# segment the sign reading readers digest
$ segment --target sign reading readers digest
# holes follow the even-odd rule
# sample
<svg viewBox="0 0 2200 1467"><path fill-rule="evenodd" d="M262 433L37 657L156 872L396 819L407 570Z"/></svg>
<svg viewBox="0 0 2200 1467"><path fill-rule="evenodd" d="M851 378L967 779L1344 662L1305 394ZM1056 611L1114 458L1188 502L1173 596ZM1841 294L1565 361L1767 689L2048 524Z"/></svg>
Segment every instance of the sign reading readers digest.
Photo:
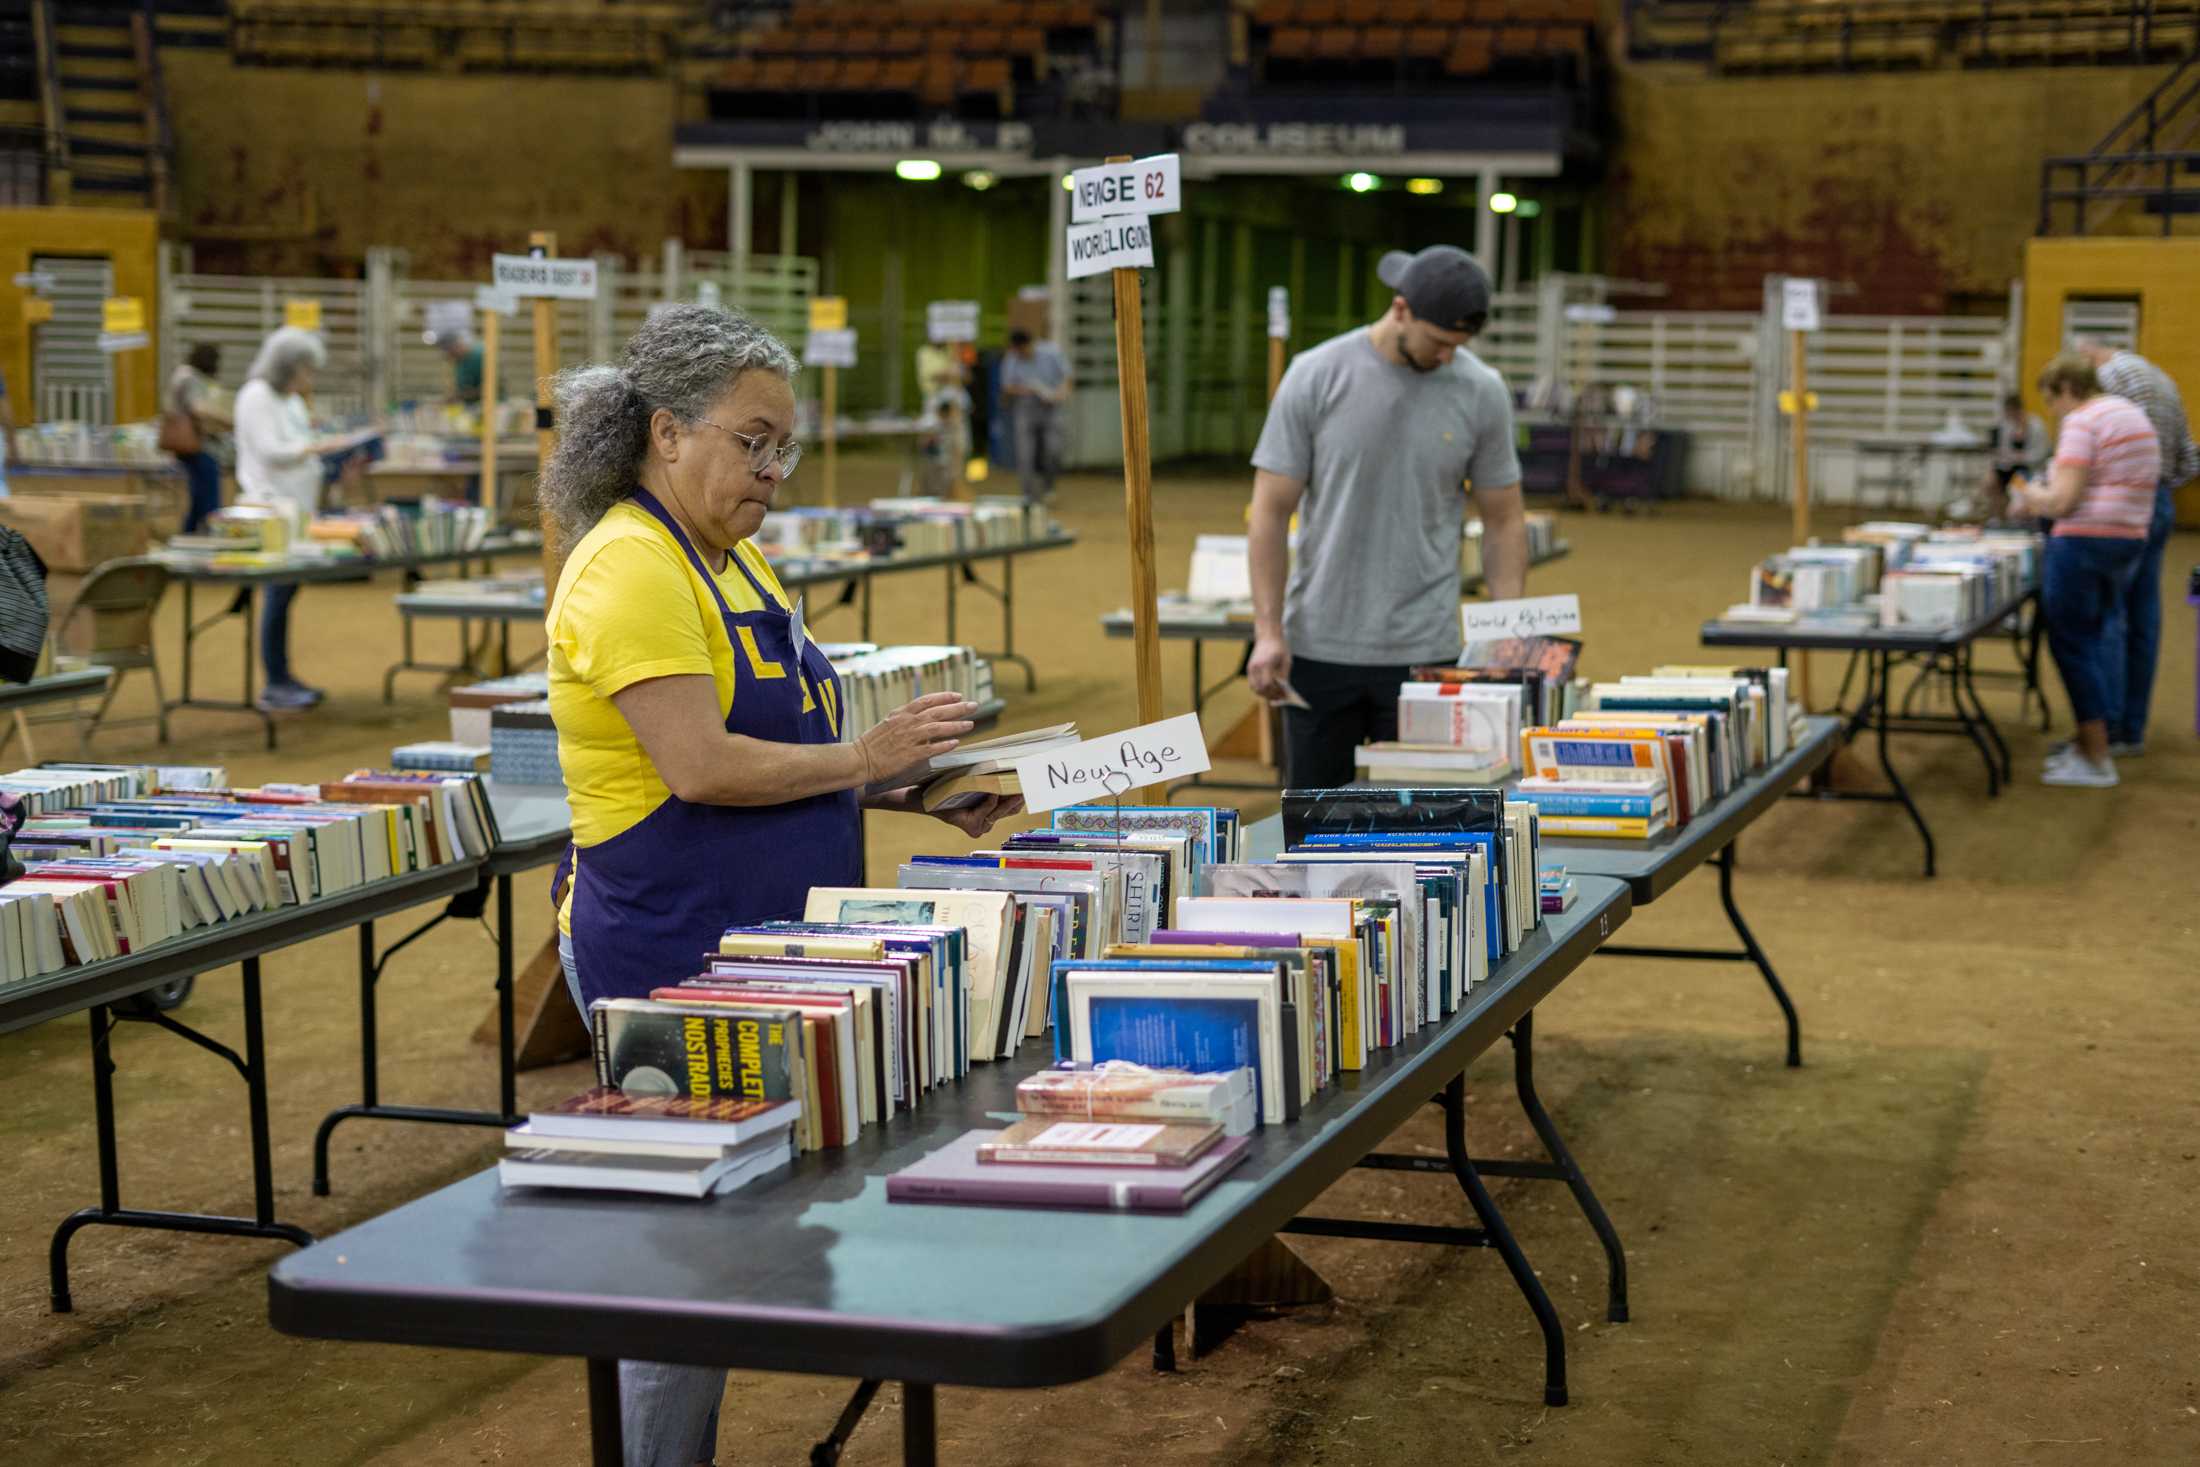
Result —
<svg viewBox="0 0 2200 1467"><path fill-rule="evenodd" d="M1197 715L1187 714L1117 733L1086 740L1071 747L1018 760L1014 765L1027 810L1037 813L1082 803L1099 803L1127 794L1134 789L1209 770L1211 765Z"/></svg>

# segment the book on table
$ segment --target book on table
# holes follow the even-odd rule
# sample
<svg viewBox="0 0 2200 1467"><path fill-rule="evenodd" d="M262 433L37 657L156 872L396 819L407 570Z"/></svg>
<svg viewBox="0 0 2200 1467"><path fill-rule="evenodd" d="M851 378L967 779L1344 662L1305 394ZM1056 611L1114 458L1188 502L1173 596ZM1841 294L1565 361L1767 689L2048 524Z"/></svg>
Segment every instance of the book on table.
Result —
<svg viewBox="0 0 2200 1467"><path fill-rule="evenodd" d="M1051 1117L1027 1118L988 1136L978 1147L977 1158L983 1163L1076 1166L1139 1166L1154 1169L1187 1166L1225 1137L1222 1126L1127 1120L1093 1120Z"/></svg>
<svg viewBox="0 0 2200 1467"><path fill-rule="evenodd" d="M1039 1071L1018 1083L1016 1109L1025 1117L1107 1120L1137 1120L1194 1125L1219 1125L1227 1135L1245 1134L1253 1127L1254 1076L1249 1066L1207 1073L1150 1067L1123 1059L1082 1066L1067 1064Z"/></svg>
<svg viewBox="0 0 2200 1467"><path fill-rule="evenodd" d="M1246 1157L1249 1138L1227 1137L1183 1167L1039 1165L981 1161L978 1150L1001 1132L970 1131L886 1179L888 1202L1052 1207L1116 1211L1182 1211L1203 1196Z"/></svg>
<svg viewBox="0 0 2200 1467"><path fill-rule="evenodd" d="M645 1193L699 1198L732 1190L791 1161L795 1153L790 1133L785 1128L733 1146L674 1152L668 1148L639 1145L610 1149L551 1140L527 1146L508 1134L508 1150L497 1166L502 1186Z"/></svg>

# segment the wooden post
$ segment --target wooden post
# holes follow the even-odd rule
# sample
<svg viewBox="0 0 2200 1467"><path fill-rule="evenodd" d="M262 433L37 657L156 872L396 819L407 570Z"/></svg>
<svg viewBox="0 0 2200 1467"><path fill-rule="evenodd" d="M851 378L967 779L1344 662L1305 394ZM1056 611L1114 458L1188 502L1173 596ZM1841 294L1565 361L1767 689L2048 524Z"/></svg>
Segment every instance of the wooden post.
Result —
<svg viewBox="0 0 2200 1467"><path fill-rule="evenodd" d="M501 322L500 313L492 309L481 312L482 372L479 436L481 460L479 480L481 505L496 519L498 507L497 456L499 405L499 361Z"/></svg>
<svg viewBox="0 0 2200 1467"><path fill-rule="evenodd" d="M1806 355L1807 334L1799 330L1790 330L1791 380L1793 410L1791 417L1791 454L1793 461L1793 542L1799 546L1808 543L1810 516L1807 415L1808 401Z"/></svg>
<svg viewBox="0 0 2200 1467"><path fill-rule="evenodd" d="M1279 390L1286 363L1286 342L1282 337L1271 336L1268 340L1267 400L1272 402Z"/></svg>
<svg viewBox="0 0 2200 1467"><path fill-rule="evenodd" d="M1162 715L1157 607L1157 588L1152 517L1149 415L1140 277L1133 267L1112 270L1128 533L1131 557L1131 581L1138 719L1140 724L1156 723ZM1111 164L1133 161L1127 154L1106 159Z"/></svg>
<svg viewBox="0 0 2200 1467"><path fill-rule="evenodd" d="M533 340L537 414L538 483L557 446L557 434L553 419L552 378L558 370L556 300L539 296L533 300ZM556 540L555 528L538 495L538 516L543 538L542 557L546 595L554 595L562 559ZM548 257L556 256L556 234L548 231L533 231L529 237L529 251Z"/></svg>
<svg viewBox="0 0 2200 1467"><path fill-rule="evenodd" d="M837 472L837 367L827 365L822 368L821 430L823 449L823 501L826 507L838 507Z"/></svg>

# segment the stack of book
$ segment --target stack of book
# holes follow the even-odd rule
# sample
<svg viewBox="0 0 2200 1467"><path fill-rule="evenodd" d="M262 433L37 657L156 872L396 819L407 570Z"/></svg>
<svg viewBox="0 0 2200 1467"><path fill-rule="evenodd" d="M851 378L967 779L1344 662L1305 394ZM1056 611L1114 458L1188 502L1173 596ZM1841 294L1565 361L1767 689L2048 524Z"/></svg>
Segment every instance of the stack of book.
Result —
<svg viewBox="0 0 2200 1467"><path fill-rule="evenodd" d="M1748 774L1785 755L1795 736L1801 711L1789 704L1786 669L1667 664L1649 674L1589 685L1573 717L1522 733L1523 776L1517 793L1539 809L1546 836L1646 840L1688 823L1695 813L1730 792Z"/></svg>
<svg viewBox="0 0 2200 1467"><path fill-rule="evenodd" d="M0 888L0 982L20 981L69 967L142 952L198 928L282 906L298 905L421 869L481 857L494 835L478 780L465 776L406 775L322 785L271 784L250 791L213 788L223 771L102 766L48 767L0 775L0 788L23 799L30 810L10 847L26 874Z"/></svg>
<svg viewBox="0 0 2200 1467"><path fill-rule="evenodd" d="M1139 939L1110 943L1099 955L1058 958L1051 977L1056 1058L1085 1065L1123 1061L1163 1070L1245 1065L1253 1071L1255 1113L1263 1125L1285 1123L1375 1055L1457 1011L1467 994L1540 923L1533 872L1537 847L1534 811L1494 790L1423 789L1288 792L1285 797L1286 853L1273 863L1222 862L1204 867L1195 893L1174 898L1170 924Z"/></svg>
<svg viewBox="0 0 2200 1467"><path fill-rule="evenodd" d="M1018 1121L1005 1129L972 1131L887 1178L888 1201L1181 1212L1212 1188L1247 1153L1253 1076L1245 1066L1209 1073L1106 1064L1041 1071L1017 1087Z"/></svg>
<svg viewBox="0 0 2200 1467"><path fill-rule="evenodd" d="M429 497L409 506L389 502L378 507L319 516L307 527L307 538L317 543L350 549L371 559L390 560L452 554L477 548L487 537L493 523L493 513L489 508Z"/></svg>
<svg viewBox="0 0 2200 1467"><path fill-rule="evenodd" d="M489 709L491 765L495 777L503 783L534 786L558 786L564 784L559 756L557 732L548 697L500 702Z"/></svg>
<svg viewBox="0 0 2200 1467"><path fill-rule="evenodd" d="M453 688L448 695L450 715L450 742L471 746L489 745L491 741L493 709L508 703L538 701L548 697L548 678L546 673L534 672L513 675Z"/></svg>
<svg viewBox="0 0 2200 1467"><path fill-rule="evenodd" d="M842 738L851 742L894 711L915 698L938 692L956 692L972 703L982 705L993 697L992 666L967 646L891 645L861 644L821 645L840 680L846 712L842 722Z"/></svg>
<svg viewBox="0 0 2200 1467"><path fill-rule="evenodd" d="M392 750L391 765L396 770L477 773L488 773L491 766L492 749L487 744L473 745L444 740L429 740L399 746Z"/></svg>
<svg viewBox="0 0 2200 1467"><path fill-rule="evenodd" d="M920 790L924 810L934 813L976 806L991 796L1017 796L1023 792L1014 766L1023 759L1068 749L1082 741L1074 722L960 744L956 749L933 758Z"/></svg>
<svg viewBox="0 0 2200 1467"><path fill-rule="evenodd" d="M1399 739L1363 744L1355 752L1359 777L1367 782L1481 786L1501 782L1511 771L1512 750L1517 749L1526 689L1519 681L1458 678L1418 678L1401 685L1397 708ZM1472 676L1482 669L1445 669Z"/></svg>
<svg viewBox="0 0 2200 1467"><path fill-rule="evenodd" d="M693 1097L684 1093L636 1094L600 1087L580 1093L506 1132L506 1152L497 1169L503 1186L651 1193L696 1198L731 1191L791 1161L801 1108L797 1102Z"/></svg>
<svg viewBox="0 0 2200 1467"><path fill-rule="evenodd" d="M1767 558L1751 569L1748 600L1728 609L1724 620L1750 622L1812 622L1827 614L1838 614L1854 609L1863 598L1878 591L1883 565L1883 546L1874 540L1848 544L1800 546Z"/></svg>

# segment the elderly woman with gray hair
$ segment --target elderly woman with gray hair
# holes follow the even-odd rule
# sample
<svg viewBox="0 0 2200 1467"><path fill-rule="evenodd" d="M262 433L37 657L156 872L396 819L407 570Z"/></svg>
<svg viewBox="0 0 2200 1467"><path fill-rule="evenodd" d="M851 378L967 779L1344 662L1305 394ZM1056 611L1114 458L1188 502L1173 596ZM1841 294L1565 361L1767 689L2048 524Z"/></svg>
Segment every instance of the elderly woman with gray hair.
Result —
<svg viewBox="0 0 2200 1467"><path fill-rule="evenodd" d="M268 335L233 406L239 501L286 509L295 538L318 509L325 475L324 455L340 452L356 441L345 437L324 438L314 435L308 401L316 371L326 364L326 350L317 334L287 325ZM288 657L288 615L299 586L290 583L265 586L261 614L261 650L266 682L257 702L267 711L301 710L318 704L325 695L293 678Z"/></svg>
<svg viewBox="0 0 2200 1467"><path fill-rule="evenodd" d="M796 359L781 342L751 321L710 306L660 307L628 343L622 363L567 371L555 383L561 439L538 491L568 552L547 616L550 698L572 813L573 847L556 883L561 957L576 1004L647 994L692 975L728 926L802 915L811 886L860 885L864 863L859 807L918 811L910 778L971 728L972 709L958 694L934 693L907 704L852 742L841 738L846 706L832 666L807 637L800 612L751 538L802 455L794 436ZM624 1361L620 1379L626 1462L644 1467L683 1467L713 1457L723 1370ZM976 836L1017 805L992 799L940 817Z"/></svg>

